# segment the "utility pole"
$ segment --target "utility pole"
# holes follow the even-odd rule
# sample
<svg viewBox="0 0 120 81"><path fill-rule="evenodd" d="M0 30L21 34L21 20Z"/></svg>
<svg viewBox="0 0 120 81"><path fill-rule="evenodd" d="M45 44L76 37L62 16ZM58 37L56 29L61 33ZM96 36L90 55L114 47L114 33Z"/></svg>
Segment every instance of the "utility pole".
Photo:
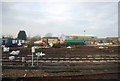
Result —
<svg viewBox="0 0 120 81"><path fill-rule="evenodd" d="M84 35L83 39L85 42L85 29L84 31Z"/></svg>

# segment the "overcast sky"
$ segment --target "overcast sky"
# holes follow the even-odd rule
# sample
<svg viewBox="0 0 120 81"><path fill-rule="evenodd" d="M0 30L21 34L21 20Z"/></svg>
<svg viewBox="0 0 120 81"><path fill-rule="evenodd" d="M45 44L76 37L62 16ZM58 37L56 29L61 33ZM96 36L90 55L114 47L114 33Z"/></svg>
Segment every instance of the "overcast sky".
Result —
<svg viewBox="0 0 120 81"><path fill-rule="evenodd" d="M42 1L44 2L3 2L2 5L2 31L3 35L12 35L16 37L20 29L21 30L25 30L28 36L42 35L43 36L47 33L53 33L54 36L59 36L62 34L84 34L84 30L86 30L85 34L92 34L97 36L98 37L109 37L118 36L118 3L116 2L77 2L77 1L73 3L71 2L46 2Z"/></svg>

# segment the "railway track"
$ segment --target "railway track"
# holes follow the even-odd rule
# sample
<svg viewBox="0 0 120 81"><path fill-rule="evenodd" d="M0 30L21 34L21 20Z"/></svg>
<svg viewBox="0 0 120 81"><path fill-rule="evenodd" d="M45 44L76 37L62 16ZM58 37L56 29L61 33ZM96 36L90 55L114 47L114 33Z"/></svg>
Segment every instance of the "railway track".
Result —
<svg viewBox="0 0 120 81"><path fill-rule="evenodd" d="M78 58L73 57L69 58L57 57L40 57L38 58L34 56L34 60L32 61L36 64L37 63L120 63L120 57L76 57ZM17 55L13 61L10 61L8 57L2 57L2 64L5 65L16 65L27 64L31 64L32 60L31 61L32 57L30 56L20 56L19 58Z"/></svg>
<svg viewBox="0 0 120 81"><path fill-rule="evenodd" d="M106 75L111 74L120 74L120 71L116 71L118 72L109 72L97 73L92 73L82 74L78 74L74 75L76 74L66 75L53 76L45 76L41 78L68 78L73 77L71 78L75 77L73 78L78 77L84 77L82 76L86 77L90 76L94 76L98 75L96 76L103 75L108 74Z"/></svg>
<svg viewBox="0 0 120 81"><path fill-rule="evenodd" d="M17 81L39 81L44 80L44 81L48 80L46 81L51 80L53 80L62 81L60 80L64 81L68 81L68 78L70 80L71 79L71 81L72 81L72 79L79 80L77 79L81 79L81 81L85 81L83 80L83 79L87 79L85 80L86 81L88 78L88 81L91 79L93 81L97 81L97 79L102 79L98 81L101 81L109 79L107 80L110 81L108 80L112 81L110 80L114 79L114 81L118 81L119 80L118 76L120 73L120 71L115 71L117 72L108 72L94 73L79 74L74 74L64 75L60 75L50 76L52 75L47 76L35 77L22 77L10 78L6 77L8 78L3 78L3 80L1 81L7 81L5 80L14 81L12 80Z"/></svg>
<svg viewBox="0 0 120 81"><path fill-rule="evenodd" d="M107 66L103 65L105 66L100 65L102 66L93 66L95 67L91 66L87 67L89 66L76 66L78 67L70 66L71 67L67 66L45 66L35 67L37 66L32 67L24 66L26 67L22 66L4 66L1 68L6 69L36 69L49 70L59 70L66 71L71 70L72 71L85 70L91 70L91 69L95 70L99 70L108 69L106 70L112 69L110 70L119 68L119 66L117 65L111 66L113 65L105 65Z"/></svg>
<svg viewBox="0 0 120 81"><path fill-rule="evenodd" d="M87 57L68 57L70 58L62 57L39 57L39 59L43 59L46 60L44 59L49 60L55 60L53 59L61 60L59 59L66 60L75 60L84 59L88 59L90 60L97 59L95 60L100 59L98 60L103 59L107 60L110 59L116 59L120 60L120 57L116 57L118 56L114 57L109 56L103 57L96 57L88 56L90 57L85 56ZM26 59L31 59L32 56L15 56L17 60L18 59L22 59L24 57ZM8 59L10 57L8 56L4 56L2 57L3 61L4 59ZM34 56L35 60L37 57L38 56Z"/></svg>
<svg viewBox="0 0 120 81"><path fill-rule="evenodd" d="M31 56L22 56L20 57L16 57L16 59L12 61L9 61L8 57L3 57L2 61L3 63L2 69L4 70L8 69L6 70L27 70L25 69L29 70L33 70L31 71L38 70L42 70L47 73L61 73L61 74L65 72L66 73L71 73L68 75L60 75L56 76L58 75L52 76L44 76L37 78L36 76L34 79L30 79L29 76L27 79L23 78L18 78L18 81L20 80L24 81L28 80L29 81L33 81L37 79L37 80L52 79L70 79L70 78L74 79L78 78L79 79L99 79L104 77L106 79L110 77L111 79L111 77L115 78L119 73L120 75L120 73L117 68L119 68L118 64L120 63L120 57L76 57L78 58L72 57L68 58L58 57L39 57L37 61L37 59L38 58L34 56L34 65L32 68L31 65L31 58L32 60ZM82 71L87 70L101 70L99 71L109 70L106 72L102 72L104 73L99 72L99 73L94 72L92 73L78 74L74 74L76 71L76 73L80 73L80 71L84 70ZM75 64L75 66L67 66L69 65L71 64L69 63ZM38 63L42 66L37 66L36 67L38 61ZM22 58L24 58L24 61L22 61ZM96 63L99 63L97 67ZM26 66L25 66L26 64L30 64ZM49 66L50 64L53 66ZM47 63L48 66L46 66ZM66 66L63 65L66 64ZM45 63L45 66L43 66L44 65ZM78 66L76 65L79 64ZM21 65L23 66L18 66ZM111 72L114 71L116 72ZM41 65L42 63L43 65ZM89 66L86 66L87 65Z"/></svg>

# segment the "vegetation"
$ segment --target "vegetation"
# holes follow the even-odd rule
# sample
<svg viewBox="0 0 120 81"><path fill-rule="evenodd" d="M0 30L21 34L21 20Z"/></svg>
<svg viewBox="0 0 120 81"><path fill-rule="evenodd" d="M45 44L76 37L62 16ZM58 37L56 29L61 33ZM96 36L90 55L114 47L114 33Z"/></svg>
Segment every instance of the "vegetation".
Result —
<svg viewBox="0 0 120 81"><path fill-rule="evenodd" d="M41 36L37 35L36 36L30 37L27 38L28 41L36 41L41 40Z"/></svg>
<svg viewBox="0 0 120 81"><path fill-rule="evenodd" d="M17 38L17 39L26 40L27 39L26 32L24 31L19 31Z"/></svg>
<svg viewBox="0 0 120 81"><path fill-rule="evenodd" d="M52 33L47 33L46 35L45 33L45 37L52 37Z"/></svg>

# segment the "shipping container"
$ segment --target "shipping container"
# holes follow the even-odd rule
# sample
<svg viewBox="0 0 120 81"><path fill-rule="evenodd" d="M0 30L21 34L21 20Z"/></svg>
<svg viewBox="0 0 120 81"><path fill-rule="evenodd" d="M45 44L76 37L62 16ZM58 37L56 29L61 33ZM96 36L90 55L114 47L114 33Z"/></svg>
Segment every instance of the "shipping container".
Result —
<svg viewBox="0 0 120 81"><path fill-rule="evenodd" d="M75 45L84 45L85 43L85 41L83 40L64 40L65 45L66 44Z"/></svg>

